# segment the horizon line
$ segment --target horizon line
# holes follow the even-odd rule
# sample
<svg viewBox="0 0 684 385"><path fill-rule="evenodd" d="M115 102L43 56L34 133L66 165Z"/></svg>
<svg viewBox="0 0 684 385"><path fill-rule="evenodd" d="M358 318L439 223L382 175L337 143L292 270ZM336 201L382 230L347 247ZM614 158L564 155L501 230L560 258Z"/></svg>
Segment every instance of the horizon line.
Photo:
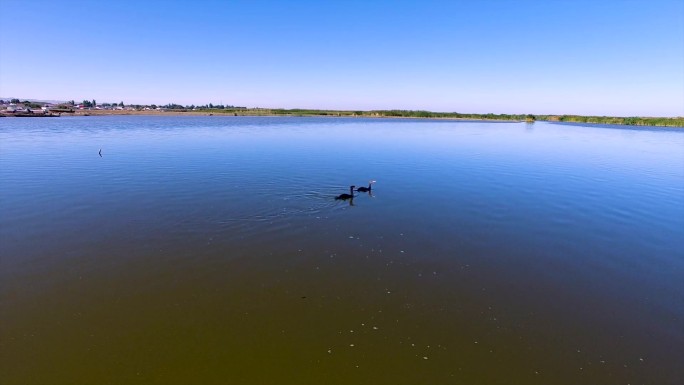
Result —
<svg viewBox="0 0 684 385"><path fill-rule="evenodd" d="M522 115L545 116L572 116L595 117L616 117L625 118L629 117L652 118L671 118L673 119L684 118L684 115L670 116L642 115L588 115L572 113L532 113L528 112L524 113L467 112L453 111L438 111L422 109L390 108L362 109L341 109L319 108L311 108L293 107L289 108L281 107L261 107L257 106L253 107L240 106L231 104L229 106L233 108L257 110L303 110L316 111L347 112L358 111L362 112L383 111L396 111L419 112L454 114L479 115ZM76 104L80 104L74 99L65 100L55 99L26 98L10 97L4 97L0 96L1 101L16 99L22 103L25 101L39 103L51 103L55 104L68 103L72 101ZM124 103L124 106L144 106L148 107L154 105L160 107L171 105L178 105L186 108L202 106L207 106L211 104L215 106L224 106L223 110L231 108L225 108L226 104L219 104L207 103L198 105L194 104L183 104L172 102L164 104L154 103L143 104L145 103ZM99 103L96 105L109 104L117 104L121 102L105 102Z"/></svg>

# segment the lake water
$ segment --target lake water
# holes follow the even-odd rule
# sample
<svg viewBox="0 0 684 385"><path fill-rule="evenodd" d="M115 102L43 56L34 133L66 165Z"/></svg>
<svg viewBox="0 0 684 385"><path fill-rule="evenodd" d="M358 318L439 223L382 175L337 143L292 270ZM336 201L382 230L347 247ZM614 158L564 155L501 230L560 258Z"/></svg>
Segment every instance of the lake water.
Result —
<svg viewBox="0 0 684 385"><path fill-rule="evenodd" d="M683 384L684 372L684 130L560 124L330 118L112 116L44 119L0 118L0 384ZM333 199L352 185L364 186L373 178L372 194L360 193L350 202Z"/></svg>

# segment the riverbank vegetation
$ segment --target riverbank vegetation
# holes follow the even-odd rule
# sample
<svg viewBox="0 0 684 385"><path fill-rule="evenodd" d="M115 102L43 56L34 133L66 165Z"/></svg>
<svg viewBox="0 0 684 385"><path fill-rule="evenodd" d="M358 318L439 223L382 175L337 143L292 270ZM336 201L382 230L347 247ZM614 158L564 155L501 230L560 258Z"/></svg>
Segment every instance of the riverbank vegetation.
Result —
<svg viewBox="0 0 684 385"><path fill-rule="evenodd" d="M631 125L640 126L653 126L676 127L684 127L684 117L676 117L672 118L664 117L618 117L596 116L561 115L561 116L552 115L548 116L543 116L538 120L565 122L601 124Z"/></svg>
<svg viewBox="0 0 684 385"><path fill-rule="evenodd" d="M209 113L257 116L267 116L271 115L282 116L335 116L358 117L390 117L413 118L459 119L470 120L523 121L530 123L537 121L566 122L604 124L646 126L684 127L684 117L618 117L596 116L562 115L505 114L469 114L453 112L434 112L419 110L382 110L360 111L338 110L289 109L232 108L224 109L201 109L201 111Z"/></svg>
<svg viewBox="0 0 684 385"><path fill-rule="evenodd" d="M133 104L125 105L123 101L116 103L105 103L99 104L94 100L84 100L81 104L77 104L73 101L42 107L54 113L74 113L79 115L148 114L172 113L194 115L270 116L320 116L353 117L421 118L475 120L529 122L541 121L642 126L684 127L684 117L620 117L598 116L564 115L506 114L480 114L449 112L436 112L421 110L335 110L251 108L220 104L190 105L185 106L174 103L169 103L165 105L141 105ZM11 102L10 106L28 107L34 109L41 108L41 104L34 102L24 101L22 106L17 98L7 102L0 100L0 108Z"/></svg>

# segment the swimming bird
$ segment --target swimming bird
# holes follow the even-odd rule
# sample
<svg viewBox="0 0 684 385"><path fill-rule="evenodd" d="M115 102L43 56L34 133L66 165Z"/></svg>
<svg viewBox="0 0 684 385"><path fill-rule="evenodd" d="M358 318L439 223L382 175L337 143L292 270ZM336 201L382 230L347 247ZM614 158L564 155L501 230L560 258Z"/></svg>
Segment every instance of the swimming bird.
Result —
<svg viewBox="0 0 684 385"><path fill-rule="evenodd" d="M101 151L102 151L100 148L99 152L99 156L102 157Z"/></svg>
<svg viewBox="0 0 684 385"><path fill-rule="evenodd" d="M372 188L372 184L377 182L374 180L370 180L369 183L368 187L360 187L356 190L359 192L371 192Z"/></svg>
<svg viewBox="0 0 684 385"><path fill-rule="evenodd" d="M346 194L346 193L340 195L335 198L335 200L344 200L351 199L354 197L353 193L356 186L352 185L351 187L350 185L350 194Z"/></svg>

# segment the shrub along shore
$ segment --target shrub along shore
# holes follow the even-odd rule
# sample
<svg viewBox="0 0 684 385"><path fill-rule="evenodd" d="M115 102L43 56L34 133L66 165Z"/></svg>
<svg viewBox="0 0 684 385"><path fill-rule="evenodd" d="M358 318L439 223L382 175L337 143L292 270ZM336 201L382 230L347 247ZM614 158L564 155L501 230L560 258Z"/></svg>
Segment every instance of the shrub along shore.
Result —
<svg viewBox="0 0 684 385"><path fill-rule="evenodd" d="M530 122L539 121L605 124L641 126L684 127L684 117L620 117L598 116L563 115L502 114L470 114L451 112L435 112L416 110L380 110L362 111L340 110L290 109L244 108L206 108L198 109L176 108L168 108L163 110L74 110L75 115L203 115L264 116L309 116L399 118L420 118L449 119Z"/></svg>

